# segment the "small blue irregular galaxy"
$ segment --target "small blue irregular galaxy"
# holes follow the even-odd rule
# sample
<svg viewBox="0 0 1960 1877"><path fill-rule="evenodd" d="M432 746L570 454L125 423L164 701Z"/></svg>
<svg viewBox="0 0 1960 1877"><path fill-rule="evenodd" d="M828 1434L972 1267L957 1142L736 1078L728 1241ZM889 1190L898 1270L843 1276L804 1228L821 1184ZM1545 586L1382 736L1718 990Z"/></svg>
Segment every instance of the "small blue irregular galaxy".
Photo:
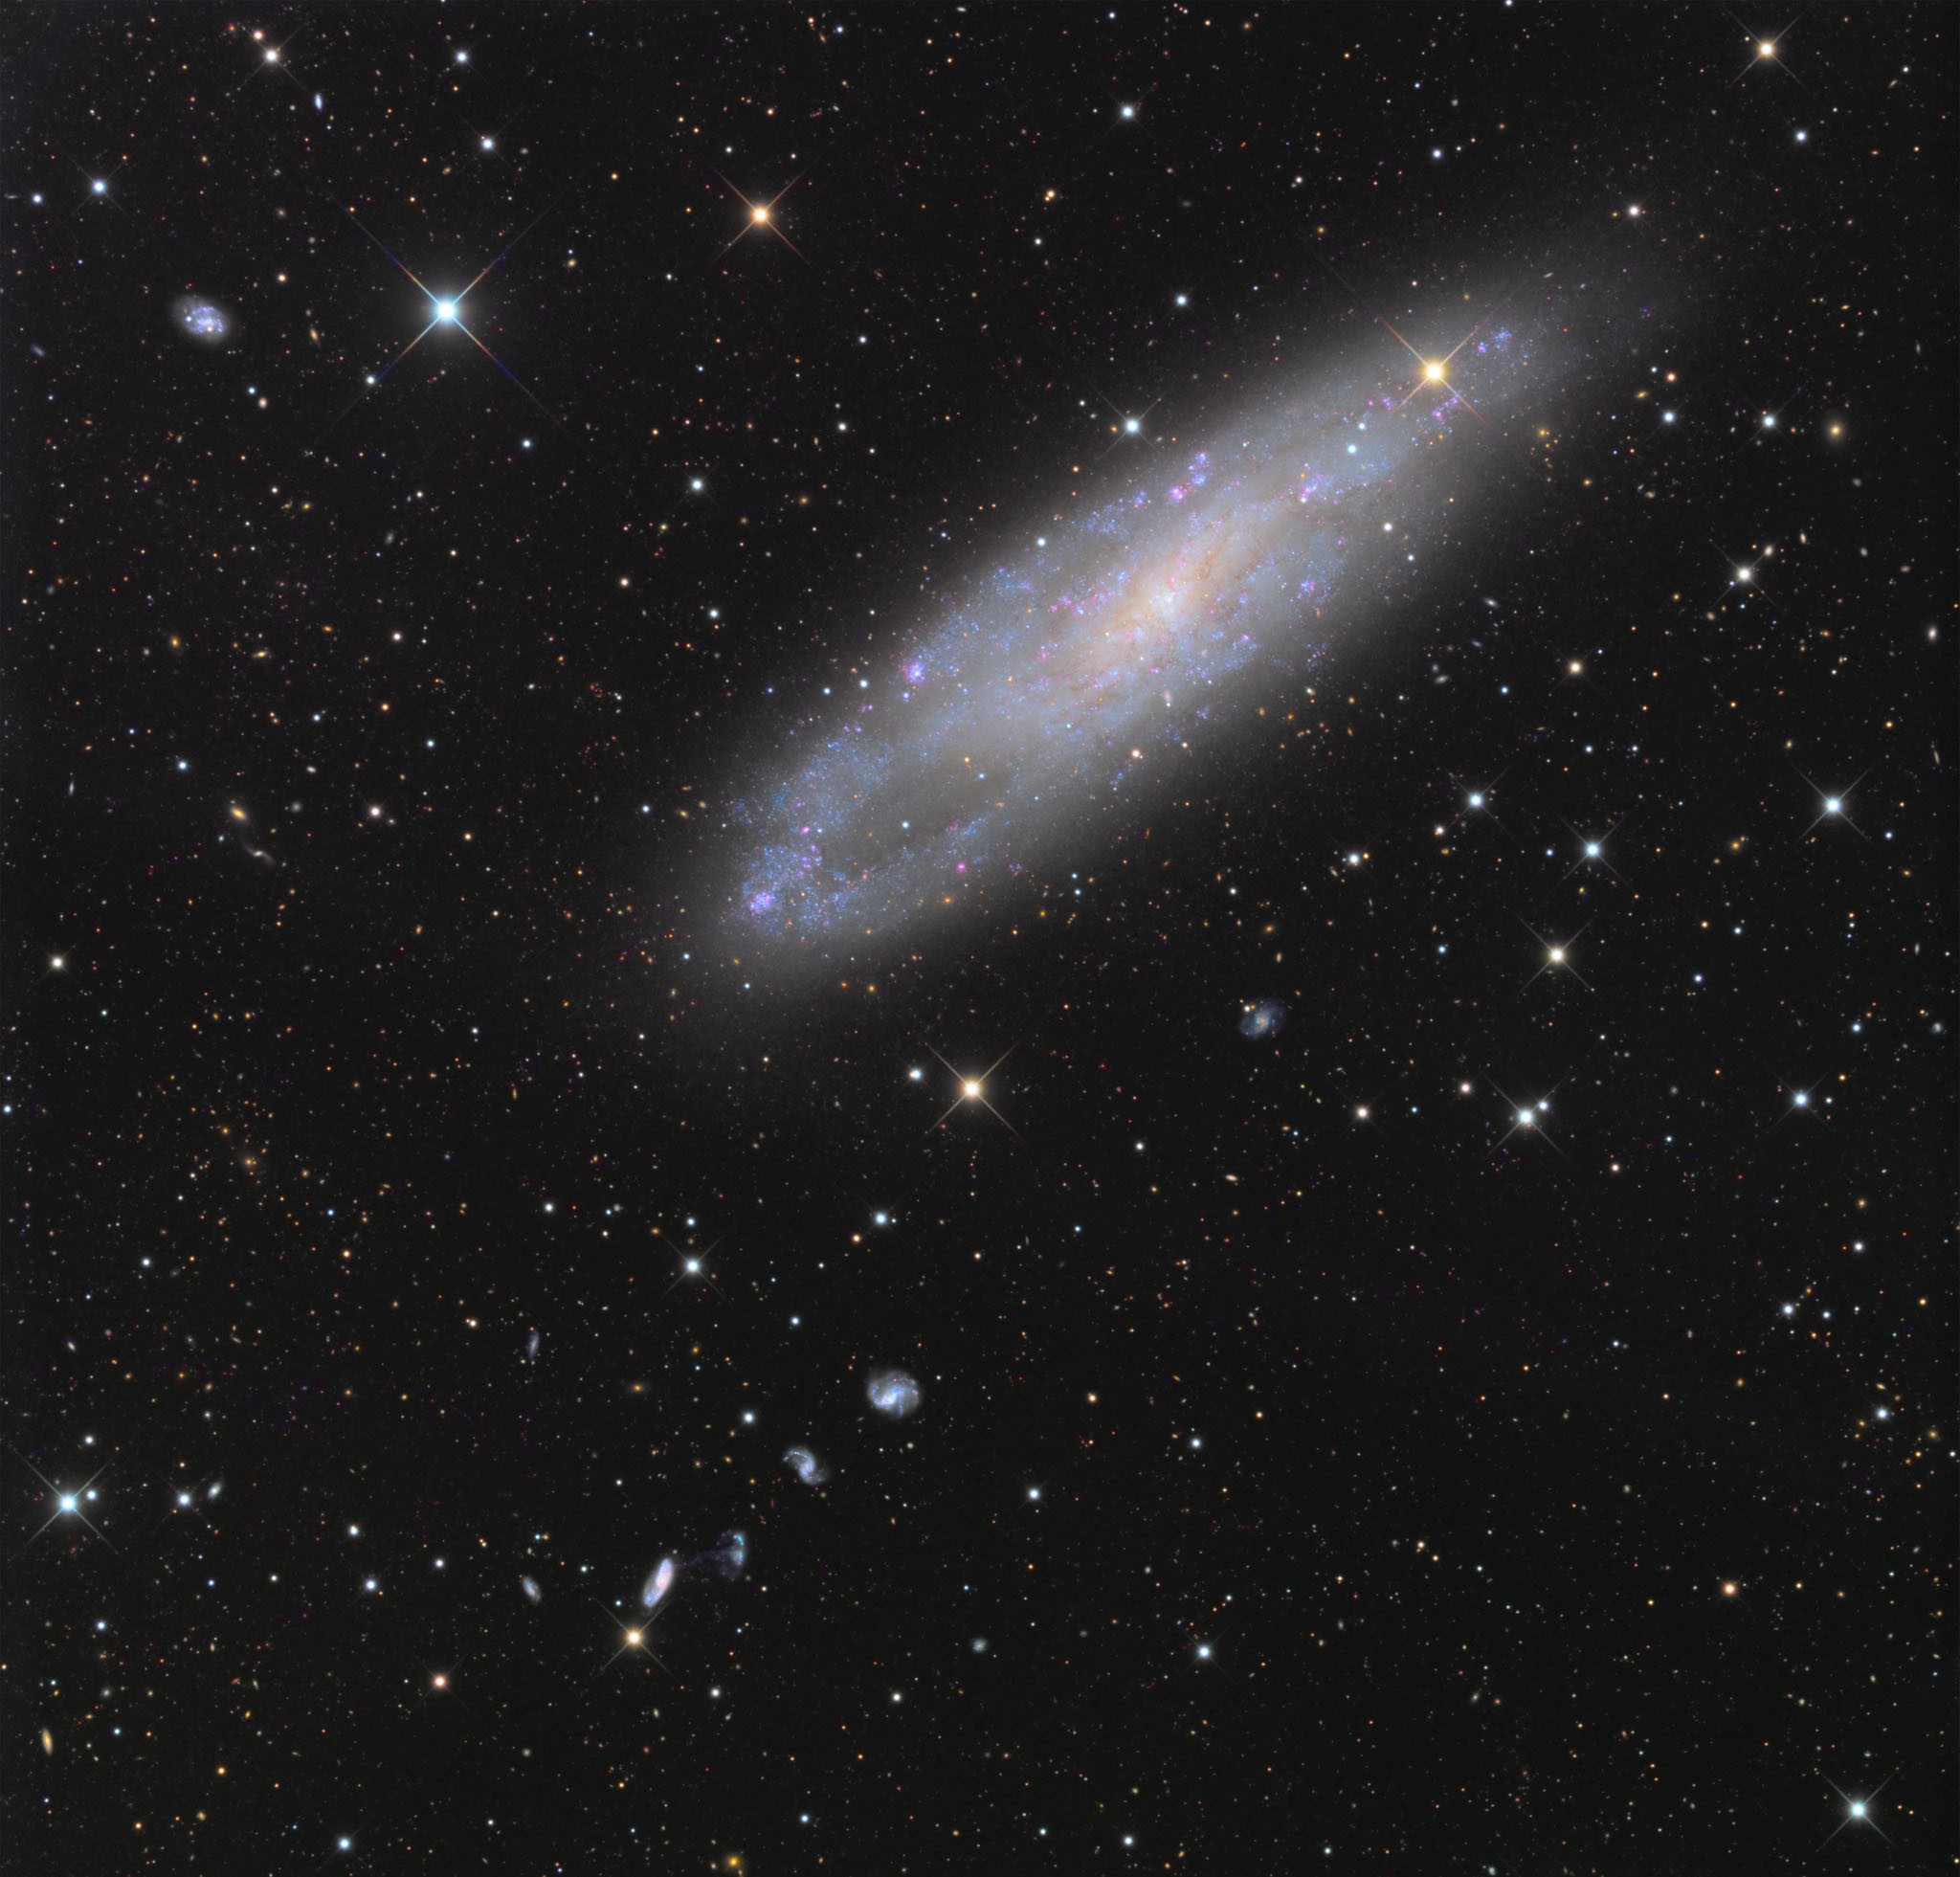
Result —
<svg viewBox="0 0 1960 1877"><path fill-rule="evenodd" d="M893 1419L904 1419L915 1413L923 1402L923 1393L915 1379L904 1372L896 1370L874 1371L867 1383L867 1398L878 1412Z"/></svg>
<svg viewBox="0 0 1960 1877"><path fill-rule="evenodd" d="M1244 1038L1256 1040L1267 1039L1277 1035L1286 1022L1287 1011L1283 1004L1270 999L1260 999L1244 1006L1238 1025L1238 1034Z"/></svg>
<svg viewBox="0 0 1960 1877"><path fill-rule="evenodd" d="M677 1573L675 1561L670 1557L663 1557L642 1585L640 1600L644 1608L650 1612L657 1608L669 1593L674 1583Z"/></svg>
<svg viewBox="0 0 1960 1877"><path fill-rule="evenodd" d="M182 296L175 303L174 316L180 329L190 338L213 346L221 346L230 334L230 320L221 308L208 300L194 296Z"/></svg>
<svg viewBox="0 0 1960 1877"><path fill-rule="evenodd" d="M793 1445L785 1450L783 1460L803 1485L813 1487L822 1485L829 1477L829 1470L819 1456L810 1447L799 1445Z"/></svg>
<svg viewBox="0 0 1960 1877"><path fill-rule="evenodd" d="M1450 369L1475 413L1447 386L1404 397L1405 387L1325 385L1313 395L1274 401L1172 469L1145 470L1127 494L1078 521L1026 529L1024 556L964 592L934 596L883 666L859 669L838 717L791 730L814 746L767 791L731 804L730 821L748 857L727 910L732 928L755 937L818 942L820 949L891 929L929 908L957 905L1024 869L1036 843L1091 818L1112 798L1175 774L1217 710L1260 669L1271 692L1309 671L1372 583L1410 572L1401 525L1425 463L1468 461L1449 443L1482 421L1528 363L1528 346L1507 328L1468 343Z"/></svg>

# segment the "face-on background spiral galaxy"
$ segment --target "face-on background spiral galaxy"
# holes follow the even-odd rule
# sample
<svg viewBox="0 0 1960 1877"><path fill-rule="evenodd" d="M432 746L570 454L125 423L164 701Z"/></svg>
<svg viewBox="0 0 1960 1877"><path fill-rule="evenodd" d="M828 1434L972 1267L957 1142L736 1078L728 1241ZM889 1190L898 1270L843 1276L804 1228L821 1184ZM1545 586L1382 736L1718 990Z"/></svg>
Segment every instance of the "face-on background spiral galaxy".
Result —
<svg viewBox="0 0 1960 1877"><path fill-rule="evenodd" d="M896 1419L907 1419L918 1411L923 1401L923 1392L916 1380L902 1371L878 1370L867 1379L866 1390L868 1401L880 1415Z"/></svg>
<svg viewBox="0 0 1960 1877"><path fill-rule="evenodd" d="M284 12L12 0L0 111L6 812L0 825L1 1513L0 1850L20 1870L403 1877L435 1871L1532 1877L1933 1871L1960 1843L1953 1704L1955 1022L1955 39L1950 8L1131 5L299 7Z"/></svg>

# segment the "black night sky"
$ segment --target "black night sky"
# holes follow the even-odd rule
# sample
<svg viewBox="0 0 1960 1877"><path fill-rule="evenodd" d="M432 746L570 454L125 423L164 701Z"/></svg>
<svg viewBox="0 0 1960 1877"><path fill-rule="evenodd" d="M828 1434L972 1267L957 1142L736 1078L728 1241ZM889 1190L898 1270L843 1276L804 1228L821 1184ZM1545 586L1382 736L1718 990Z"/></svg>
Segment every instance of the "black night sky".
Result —
<svg viewBox="0 0 1960 1877"><path fill-rule="evenodd" d="M5 1837L14 1867L93 1871L1604 1873L1932 1870L1954 1858L1954 820L1956 61L1948 9L1489 5L284 8L12 6L4 32L5 912Z"/></svg>

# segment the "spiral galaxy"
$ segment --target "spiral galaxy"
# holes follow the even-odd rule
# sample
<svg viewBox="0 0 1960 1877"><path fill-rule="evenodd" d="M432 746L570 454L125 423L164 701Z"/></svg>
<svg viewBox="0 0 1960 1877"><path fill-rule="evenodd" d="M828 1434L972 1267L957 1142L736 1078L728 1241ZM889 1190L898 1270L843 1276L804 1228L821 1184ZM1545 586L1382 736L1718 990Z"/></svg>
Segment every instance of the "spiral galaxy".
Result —
<svg viewBox="0 0 1960 1877"><path fill-rule="evenodd" d="M1367 381L1325 382L1312 393L1281 399L1080 519L1029 531L1025 554L920 619L830 721L809 720L791 734L814 746L757 793L733 802L728 818L746 853L725 911L736 935L811 945L830 956L937 908L969 903L1024 868L1038 842L1146 787L1201 743L1218 711L1260 671L1270 690L1311 669L1370 590L1411 574L1415 539L1445 507L1442 481L1479 460L1477 435L1532 369L1532 346L1517 323L1492 325L1464 341L1446 369L1376 355ZM1406 365L1399 387L1384 375Z"/></svg>
<svg viewBox="0 0 1960 1877"><path fill-rule="evenodd" d="M867 1381L867 1398L878 1412L892 1419L906 1419L917 1411L923 1400L923 1392L915 1379L900 1370L880 1370L874 1373Z"/></svg>

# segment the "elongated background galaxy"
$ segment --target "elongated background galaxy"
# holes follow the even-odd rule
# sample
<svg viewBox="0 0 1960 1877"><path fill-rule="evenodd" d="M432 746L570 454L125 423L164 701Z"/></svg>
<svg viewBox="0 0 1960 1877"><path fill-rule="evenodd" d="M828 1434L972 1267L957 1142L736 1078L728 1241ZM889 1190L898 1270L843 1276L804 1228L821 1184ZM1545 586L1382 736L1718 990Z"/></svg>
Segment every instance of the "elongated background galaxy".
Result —
<svg viewBox="0 0 1960 1877"><path fill-rule="evenodd" d="M21 1866L104 1870L1361 1870L1502 1874L1936 1868L1953 1853L1953 865L1952 37L1944 12L1905 6L1754 20L1718 9L1492 5L1468 8L380 9L13 9L5 61L7 705L4 1839Z"/></svg>

